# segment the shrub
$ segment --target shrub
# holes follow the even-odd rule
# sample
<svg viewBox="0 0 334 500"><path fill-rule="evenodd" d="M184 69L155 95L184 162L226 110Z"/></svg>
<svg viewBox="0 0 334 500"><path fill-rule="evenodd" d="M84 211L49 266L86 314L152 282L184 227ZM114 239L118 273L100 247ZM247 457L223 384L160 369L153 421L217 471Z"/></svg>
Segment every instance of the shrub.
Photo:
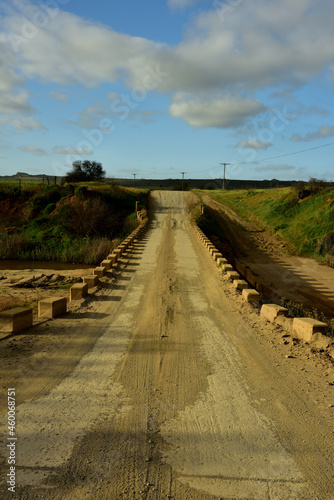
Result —
<svg viewBox="0 0 334 500"><path fill-rule="evenodd" d="M99 199L98 198L87 201L76 200L70 205L70 209L67 213L66 220L63 220L63 224L70 233L80 236L88 236L97 235L105 232L109 225L110 219L111 219L109 207Z"/></svg>
<svg viewBox="0 0 334 500"><path fill-rule="evenodd" d="M55 203L61 199L62 195L62 189L58 186L52 186L46 188L41 192L33 196L29 204L28 209L29 207L31 217L35 217L39 214L51 203Z"/></svg>
<svg viewBox="0 0 334 500"><path fill-rule="evenodd" d="M47 216L51 214L55 209L56 208L56 204L54 203L49 203L51 204L47 205L43 212L43 216Z"/></svg>
<svg viewBox="0 0 334 500"><path fill-rule="evenodd" d="M87 193L88 191L87 186L78 186L77 188L76 186L74 193L76 197L80 200L85 200L87 197Z"/></svg>

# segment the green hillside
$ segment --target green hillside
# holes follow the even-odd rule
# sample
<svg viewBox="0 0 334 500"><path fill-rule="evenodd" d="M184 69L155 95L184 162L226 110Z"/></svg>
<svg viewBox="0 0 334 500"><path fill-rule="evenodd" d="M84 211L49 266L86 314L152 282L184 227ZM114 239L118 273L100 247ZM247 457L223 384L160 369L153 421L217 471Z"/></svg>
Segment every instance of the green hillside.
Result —
<svg viewBox="0 0 334 500"><path fill-rule="evenodd" d="M292 247L297 255L309 256L334 267L334 189L314 185L316 186L307 186L303 189L291 188L263 190L205 191L205 193L217 201L232 208L236 213L245 219L253 221L280 234Z"/></svg>
<svg viewBox="0 0 334 500"><path fill-rule="evenodd" d="M0 259L39 260L49 260L67 263L97 264L133 230L137 227L136 201L140 202L141 208L147 209L148 201L148 191L95 183L67 185L50 185L45 187L35 184L17 186L6 183L0 186Z"/></svg>

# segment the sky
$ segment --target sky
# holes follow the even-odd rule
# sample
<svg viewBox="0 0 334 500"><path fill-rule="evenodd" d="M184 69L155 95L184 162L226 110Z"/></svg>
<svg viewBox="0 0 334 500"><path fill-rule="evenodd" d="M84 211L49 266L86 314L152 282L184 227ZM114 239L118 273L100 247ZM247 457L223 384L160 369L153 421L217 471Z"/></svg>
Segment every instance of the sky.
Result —
<svg viewBox="0 0 334 500"><path fill-rule="evenodd" d="M251 179L307 180L311 177L334 181L334 91L334 15L333 0L124 0L12 0L0 1L0 175L12 175L18 172L62 176L71 170L74 161L85 160L101 162L109 178L181 178L181 172L188 178L223 178L222 163L226 163L226 179Z"/></svg>

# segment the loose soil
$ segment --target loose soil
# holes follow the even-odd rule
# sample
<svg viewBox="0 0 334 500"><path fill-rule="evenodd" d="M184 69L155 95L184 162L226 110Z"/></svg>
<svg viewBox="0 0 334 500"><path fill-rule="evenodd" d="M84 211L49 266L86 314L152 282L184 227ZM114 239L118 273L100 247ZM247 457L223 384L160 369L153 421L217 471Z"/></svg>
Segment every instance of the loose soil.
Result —
<svg viewBox="0 0 334 500"><path fill-rule="evenodd" d="M277 327L262 322L256 309L244 302L204 250L188 221L188 207L193 201L190 194L178 192L153 192L154 216L147 234L102 281L102 286L91 292L87 300L70 305L70 314L52 321L46 319L20 335L3 334L0 339L1 413L2 430L1 451L1 499L103 499L156 500L170 498L178 500L245 499L267 500L334 499L333 461L334 453L334 369L331 360L310 346L298 343ZM15 387L17 408L16 495L7 492L6 477L8 466L6 417L7 387Z"/></svg>

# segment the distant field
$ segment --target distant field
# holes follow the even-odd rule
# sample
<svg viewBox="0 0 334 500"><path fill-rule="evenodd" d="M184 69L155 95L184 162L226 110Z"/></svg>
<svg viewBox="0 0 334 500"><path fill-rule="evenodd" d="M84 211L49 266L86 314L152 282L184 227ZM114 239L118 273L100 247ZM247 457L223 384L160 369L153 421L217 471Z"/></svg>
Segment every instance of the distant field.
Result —
<svg viewBox="0 0 334 500"><path fill-rule="evenodd" d="M298 255L309 256L333 266L334 262L334 188L321 189L316 192L312 192L303 199L298 199L298 193L292 188L284 188L280 189L258 190L212 191L203 191L217 201L232 208L236 213L245 219L254 221L259 225L269 226L274 231L278 233L292 245Z"/></svg>

